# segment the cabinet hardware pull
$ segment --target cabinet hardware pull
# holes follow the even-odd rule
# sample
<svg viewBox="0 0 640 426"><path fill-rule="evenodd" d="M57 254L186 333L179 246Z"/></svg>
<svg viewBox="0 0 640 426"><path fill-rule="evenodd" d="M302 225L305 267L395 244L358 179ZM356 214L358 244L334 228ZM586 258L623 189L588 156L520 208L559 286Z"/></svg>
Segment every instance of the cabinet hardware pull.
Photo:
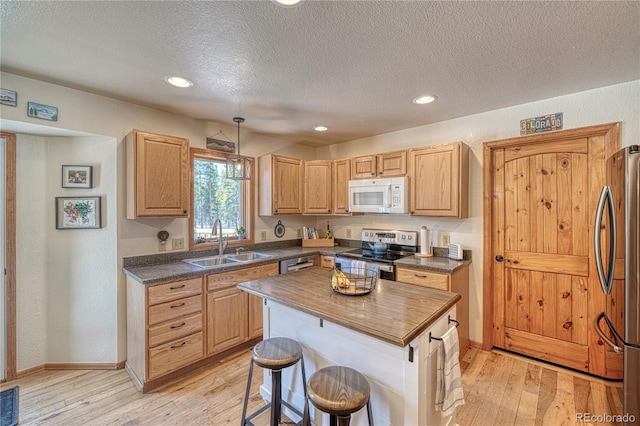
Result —
<svg viewBox="0 0 640 426"><path fill-rule="evenodd" d="M186 325L186 323L184 322L180 323L182 324L177 325L173 325L169 328L173 329L177 329L182 327Z"/></svg>
<svg viewBox="0 0 640 426"><path fill-rule="evenodd" d="M414 276L420 278L427 278L427 276L425 275L421 275L414 273Z"/></svg>
<svg viewBox="0 0 640 426"><path fill-rule="evenodd" d="M171 349L173 349L179 348L185 345L186 343L184 340L181 344L177 345L173 345L172 344Z"/></svg>
<svg viewBox="0 0 640 426"><path fill-rule="evenodd" d="M175 305L170 306L171 309L176 308L178 308L183 306L187 303L183 302L181 304Z"/></svg>
<svg viewBox="0 0 640 426"><path fill-rule="evenodd" d="M174 290L182 288L186 287L185 286L185 284L181 284L183 285L173 286L175 287L170 287L170 290Z"/></svg>

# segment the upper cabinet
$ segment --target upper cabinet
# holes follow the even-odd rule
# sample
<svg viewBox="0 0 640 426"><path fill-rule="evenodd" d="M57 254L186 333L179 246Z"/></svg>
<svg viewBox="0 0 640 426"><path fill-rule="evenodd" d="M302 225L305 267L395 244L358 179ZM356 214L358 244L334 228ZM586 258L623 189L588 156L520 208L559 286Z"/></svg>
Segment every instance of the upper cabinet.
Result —
<svg viewBox="0 0 640 426"><path fill-rule="evenodd" d="M405 176L407 173L407 154L405 150L373 155L357 157L351 159L351 179L368 179L376 177L386 177Z"/></svg>
<svg viewBox="0 0 640 426"><path fill-rule="evenodd" d="M303 210L303 214L331 214L332 210L332 162L327 160L313 160L311 161L304 161L304 188L303 192L304 196Z"/></svg>
<svg viewBox="0 0 640 426"><path fill-rule="evenodd" d="M188 152L189 140L172 136L160 135L135 130L126 138L127 219L146 218L188 217L189 210L189 179Z"/></svg>
<svg viewBox="0 0 640 426"><path fill-rule="evenodd" d="M333 196L333 214L349 214L349 196L348 183L351 178L351 159L333 160L332 190Z"/></svg>
<svg viewBox="0 0 640 426"><path fill-rule="evenodd" d="M410 193L411 215L464 218L468 217L469 159L468 146L462 142L449 144L437 145L409 150L409 159Z"/></svg>
<svg viewBox="0 0 640 426"><path fill-rule="evenodd" d="M351 179L366 179L371 178L376 176L376 155L366 156L356 157L351 159Z"/></svg>
<svg viewBox="0 0 640 426"><path fill-rule="evenodd" d="M303 207L303 160L269 154L259 158L259 204L258 208L260 216L266 216L286 214L301 214Z"/></svg>
<svg viewBox="0 0 640 426"><path fill-rule="evenodd" d="M405 176L407 173L407 151L400 151L390 152L377 155L377 173L378 177L386 177Z"/></svg>

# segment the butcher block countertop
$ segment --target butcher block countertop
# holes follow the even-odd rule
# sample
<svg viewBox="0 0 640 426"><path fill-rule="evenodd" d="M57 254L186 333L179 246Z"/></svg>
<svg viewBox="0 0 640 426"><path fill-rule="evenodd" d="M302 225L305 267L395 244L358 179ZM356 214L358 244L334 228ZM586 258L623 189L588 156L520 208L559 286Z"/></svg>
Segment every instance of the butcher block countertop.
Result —
<svg viewBox="0 0 640 426"><path fill-rule="evenodd" d="M317 267L313 267L283 275L279 275L241 283L237 287L247 292L267 299L395 345L401 347L405 347L455 304L462 297L458 294L404 283L378 279L376 287L371 293L359 296L349 296L336 293L331 288L329 278L329 270Z"/></svg>

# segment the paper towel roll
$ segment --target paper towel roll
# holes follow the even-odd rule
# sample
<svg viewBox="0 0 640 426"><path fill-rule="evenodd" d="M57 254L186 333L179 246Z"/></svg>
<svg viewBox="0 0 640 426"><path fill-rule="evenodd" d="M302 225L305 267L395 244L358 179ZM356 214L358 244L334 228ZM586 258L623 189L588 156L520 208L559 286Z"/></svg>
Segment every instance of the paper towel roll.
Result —
<svg viewBox="0 0 640 426"><path fill-rule="evenodd" d="M431 243L429 239L429 234L428 230L426 226L422 226L419 233L420 249L419 257L428 257L432 256L432 250Z"/></svg>

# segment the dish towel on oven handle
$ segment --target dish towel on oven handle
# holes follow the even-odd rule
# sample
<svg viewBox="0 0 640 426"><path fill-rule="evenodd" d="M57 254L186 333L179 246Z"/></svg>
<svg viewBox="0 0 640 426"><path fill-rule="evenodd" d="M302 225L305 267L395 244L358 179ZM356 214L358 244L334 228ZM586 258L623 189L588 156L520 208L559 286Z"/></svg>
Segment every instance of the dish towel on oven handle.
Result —
<svg viewBox="0 0 640 426"><path fill-rule="evenodd" d="M351 260L350 265L350 270L352 274L365 275L365 271L371 271L377 277L379 273L379 265L375 263L369 263L364 261L356 260Z"/></svg>
<svg viewBox="0 0 640 426"><path fill-rule="evenodd" d="M442 344L439 345L437 363L436 406L436 410L441 412L442 417L446 417L454 413L457 406L464 404L464 399L463 390L459 360L459 344L458 335L456 327L451 327L442 337Z"/></svg>

